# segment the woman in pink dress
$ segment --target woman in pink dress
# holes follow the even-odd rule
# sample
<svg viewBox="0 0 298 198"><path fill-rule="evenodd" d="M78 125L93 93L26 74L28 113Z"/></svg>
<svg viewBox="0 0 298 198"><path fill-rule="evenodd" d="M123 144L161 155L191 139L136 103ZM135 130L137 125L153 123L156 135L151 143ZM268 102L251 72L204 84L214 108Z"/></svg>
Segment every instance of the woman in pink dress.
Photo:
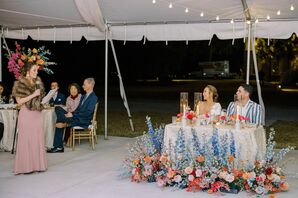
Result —
<svg viewBox="0 0 298 198"><path fill-rule="evenodd" d="M17 126L18 130L17 142L16 147L16 153L14 169L14 174L30 173L38 171L38 172L47 170L47 162L45 148L44 143L43 124L41 99L44 94L44 87L39 77L37 77L39 66L35 64L31 64L27 62L22 69L23 70L19 79L15 83L13 89L13 95L16 99L17 102L20 107Z"/></svg>

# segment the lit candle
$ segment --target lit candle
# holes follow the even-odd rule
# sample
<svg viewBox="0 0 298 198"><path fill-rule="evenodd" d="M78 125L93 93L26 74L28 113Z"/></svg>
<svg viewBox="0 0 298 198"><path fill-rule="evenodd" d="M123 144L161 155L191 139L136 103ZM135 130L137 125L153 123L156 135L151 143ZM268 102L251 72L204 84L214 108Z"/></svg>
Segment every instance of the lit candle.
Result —
<svg viewBox="0 0 298 198"><path fill-rule="evenodd" d="M197 104L196 112L198 112L195 114L199 115L200 113L200 100Z"/></svg>
<svg viewBox="0 0 298 198"><path fill-rule="evenodd" d="M241 106L237 105L236 110L236 121L239 121L239 117L240 107Z"/></svg>

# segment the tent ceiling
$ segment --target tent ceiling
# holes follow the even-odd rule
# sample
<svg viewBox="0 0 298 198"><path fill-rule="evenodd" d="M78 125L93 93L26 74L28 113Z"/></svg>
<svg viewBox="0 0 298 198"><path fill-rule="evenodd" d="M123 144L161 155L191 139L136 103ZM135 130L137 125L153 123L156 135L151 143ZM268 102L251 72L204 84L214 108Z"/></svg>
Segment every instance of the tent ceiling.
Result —
<svg viewBox="0 0 298 198"><path fill-rule="evenodd" d="M154 5L151 0L97 0L101 10L104 20L111 25L112 35L113 39L124 40L141 40L144 36L149 40L203 40L210 39L215 34L222 39L242 38L247 36L247 25L245 25L245 15L243 9L242 0L157 0ZM74 0L0 0L0 24L4 29L4 33L6 37L23 39L30 35L33 39L48 40L80 40L83 35L89 40L100 40L104 39L104 33L99 31L94 27L88 25L81 16L75 4ZM287 38L294 32L298 33L298 0L246 0L252 20L258 19L259 23L252 26L255 35L259 37L270 38ZM296 9L292 11L289 9L292 4ZM168 8L171 1L174 8ZM267 15L270 15L270 21L266 19ZM229 23L232 19L236 22L233 24ZM280 10L280 15L276 15L278 10ZM188 14L184 11L188 7ZM204 17L200 16L203 11ZM215 21L218 15L219 20Z"/></svg>

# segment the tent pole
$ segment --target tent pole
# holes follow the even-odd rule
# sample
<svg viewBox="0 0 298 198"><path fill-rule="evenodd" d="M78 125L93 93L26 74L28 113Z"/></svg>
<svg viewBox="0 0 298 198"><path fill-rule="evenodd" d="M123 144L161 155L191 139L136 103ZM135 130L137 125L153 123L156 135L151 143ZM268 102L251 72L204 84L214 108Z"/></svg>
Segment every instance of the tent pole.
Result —
<svg viewBox="0 0 298 198"><path fill-rule="evenodd" d="M107 26L106 25L105 34L105 106L104 113L105 111L104 120L105 125L104 128L104 133L105 131L104 139L108 139L107 134L108 125L107 118L107 106L108 100L107 102L108 96L108 32L109 30Z"/></svg>
<svg viewBox="0 0 298 198"><path fill-rule="evenodd" d="M121 74L117 58L114 46L113 41L110 37L109 39L111 46L115 62L117 70L120 86L120 94L124 103L125 108L126 108L130 124L132 132L134 132L134 127L131 114L130 111L127 100L124 87Z"/></svg>
<svg viewBox="0 0 298 198"><path fill-rule="evenodd" d="M250 39L251 35L250 37L251 33L251 24L248 24L248 32L247 47L247 63L246 78L246 84L249 84L250 70L250 49L251 41Z"/></svg>
<svg viewBox="0 0 298 198"><path fill-rule="evenodd" d="M257 89L258 95L259 105L260 103L263 112L262 117L262 124L265 125L265 106L262 98L261 89L259 78L259 76L257 62L255 47L255 39L253 34L251 34L252 44L252 52L253 50L252 56L253 54L254 67L256 78Z"/></svg>
<svg viewBox="0 0 298 198"><path fill-rule="evenodd" d="M2 33L0 33L0 82L2 82L2 76L3 72L2 67L2 61L3 63L2 58Z"/></svg>

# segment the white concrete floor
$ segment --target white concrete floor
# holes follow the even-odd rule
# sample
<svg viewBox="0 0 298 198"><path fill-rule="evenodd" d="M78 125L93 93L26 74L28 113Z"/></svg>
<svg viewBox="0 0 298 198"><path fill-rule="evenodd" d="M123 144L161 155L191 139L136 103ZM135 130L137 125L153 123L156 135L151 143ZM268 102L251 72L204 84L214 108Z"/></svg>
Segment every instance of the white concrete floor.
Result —
<svg viewBox="0 0 298 198"><path fill-rule="evenodd" d="M120 179L118 176L119 172L118 170L127 152L127 144L135 141L134 138L109 137L109 140L100 139L94 152L86 142L76 147L75 152L67 147L64 153L47 154L49 166L47 172L14 176L13 171L14 155L7 152L0 152L0 198L70 198L81 198L85 197L92 198L99 198L103 197L108 198L129 198L138 197L147 198L168 197L172 198L185 197L214 197L214 195L209 195L205 192L189 193L184 190L174 191L170 188L161 189L154 183L133 183L128 179ZM275 197L297 197L298 193L298 164L298 151L291 151L285 160L291 160L287 165L286 170L292 175L288 179L290 186L290 191L285 193L278 193ZM252 196L244 191L236 195L232 194L225 194L225 197L247 197Z"/></svg>

